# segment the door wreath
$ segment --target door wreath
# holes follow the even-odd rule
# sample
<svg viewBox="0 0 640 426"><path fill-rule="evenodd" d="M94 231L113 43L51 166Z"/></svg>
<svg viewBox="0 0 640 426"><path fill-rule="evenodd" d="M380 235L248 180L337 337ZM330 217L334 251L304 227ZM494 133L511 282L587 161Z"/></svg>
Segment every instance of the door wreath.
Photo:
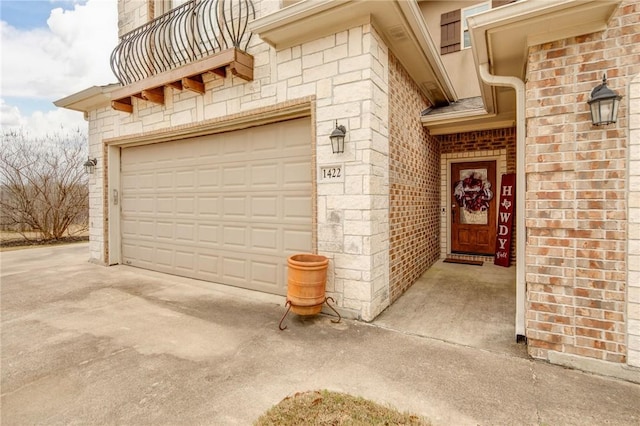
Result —
<svg viewBox="0 0 640 426"><path fill-rule="evenodd" d="M455 183L454 195L459 205L469 212L474 212L487 211L489 208L489 202L493 197L493 193L491 190L491 183L476 172L471 172L470 175Z"/></svg>

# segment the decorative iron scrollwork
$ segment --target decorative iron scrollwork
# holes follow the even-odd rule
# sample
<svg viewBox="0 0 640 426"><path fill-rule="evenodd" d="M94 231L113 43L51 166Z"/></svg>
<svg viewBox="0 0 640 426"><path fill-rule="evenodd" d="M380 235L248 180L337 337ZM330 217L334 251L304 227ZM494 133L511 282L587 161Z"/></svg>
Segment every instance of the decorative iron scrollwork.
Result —
<svg viewBox="0 0 640 426"><path fill-rule="evenodd" d="M111 54L111 68L118 81L124 86L157 74L177 68L227 49L234 48L244 51L248 48L252 35L248 30L248 22L255 18L255 9L251 0L192 0L177 7L142 26L122 36L121 40Z"/></svg>

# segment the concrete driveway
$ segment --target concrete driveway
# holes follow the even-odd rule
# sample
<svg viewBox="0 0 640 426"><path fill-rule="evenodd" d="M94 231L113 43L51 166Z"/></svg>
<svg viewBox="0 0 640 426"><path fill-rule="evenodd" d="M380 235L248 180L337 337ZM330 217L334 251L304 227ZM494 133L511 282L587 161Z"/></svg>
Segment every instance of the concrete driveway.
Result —
<svg viewBox="0 0 640 426"><path fill-rule="evenodd" d="M628 382L596 376L514 356L465 347L348 320L333 325L328 317L300 318L290 314L287 331L279 331L277 326L284 309L284 299L125 267L103 267L88 263L88 245L39 248L1 253L2 364L1 393L1 421L3 426L33 424L126 424L145 425L250 424L267 409L294 392L323 388L354 394L428 417L435 424L598 424L635 425L640 423L640 386Z"/></svg>

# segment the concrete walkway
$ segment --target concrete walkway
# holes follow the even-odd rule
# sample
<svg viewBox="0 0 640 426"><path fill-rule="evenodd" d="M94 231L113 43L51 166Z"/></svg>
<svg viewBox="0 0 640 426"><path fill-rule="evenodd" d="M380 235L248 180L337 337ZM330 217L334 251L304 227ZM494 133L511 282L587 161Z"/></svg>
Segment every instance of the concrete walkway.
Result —
<svg viewBox="0 0 640 426"><path fill-rule="evenodd" d="M516 314L515 267L505 268L486 262L481 266L447 263L440 260L433 265L394 303L375 319L374 324L386 328L462 345L515 356L528 357L526 345L516 343L515 322Z"/></svg>
<svg viewBox="0 0 640 426"><path fill-rule="evenodd" d="M125 267L102 267L88 263L87 244L61 247L31 249L1 253L2 364L1 393L1 421L3 426L33 424L153 424L158 425L235 424L248 425L279 400L296 392L322 388L354 394L428 417L435 425L470 424L636 425L640 423L640 385L592 375L519 357L449 343L348 320L333 325L328 317L304 318L290 316L287 330L280 332L276 326L284 310L284 299Z"/></svg>

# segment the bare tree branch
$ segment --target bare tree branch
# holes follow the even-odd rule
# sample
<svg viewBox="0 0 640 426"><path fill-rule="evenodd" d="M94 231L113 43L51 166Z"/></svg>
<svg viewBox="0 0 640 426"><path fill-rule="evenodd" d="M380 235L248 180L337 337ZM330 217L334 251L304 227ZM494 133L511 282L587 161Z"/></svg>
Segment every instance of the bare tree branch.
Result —
<svg viewBox="0 0 640 426"><path fill-rule="evenodd" d="M9 227L21 233L26 238L25 231L38 231L45 240L62 238L72 226L78 226L82 229L88 229L88 194L87 177L84 172L83 165L86 155L86 135L79 130L73 132L59 133L41 138L31 138L24 129L3 131L0 152L0 183L2 191L0 195L1 221L3 228Z"/></svg>

